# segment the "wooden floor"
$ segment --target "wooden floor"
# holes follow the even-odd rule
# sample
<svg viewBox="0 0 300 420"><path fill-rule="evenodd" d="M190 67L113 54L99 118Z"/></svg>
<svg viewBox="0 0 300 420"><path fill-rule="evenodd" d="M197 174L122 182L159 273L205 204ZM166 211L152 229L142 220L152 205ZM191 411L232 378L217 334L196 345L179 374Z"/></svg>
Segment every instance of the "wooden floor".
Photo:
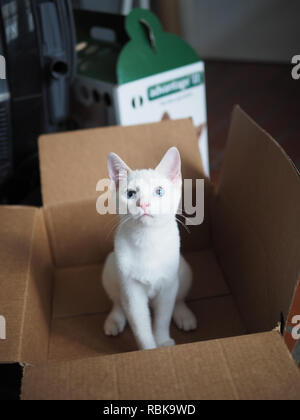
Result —
<svg viewBox="0 0 300 420"><path fill-rule="evenodd" d="M223 158L231 112L234 105L239 104L253 119L273 136L282 146L295 163L300 169L300 80L293 80L291 76L291 66L287 65L221 62L206 62L206 79L208 123L210 153L211 175L213 182L217 182Z"/></svg>

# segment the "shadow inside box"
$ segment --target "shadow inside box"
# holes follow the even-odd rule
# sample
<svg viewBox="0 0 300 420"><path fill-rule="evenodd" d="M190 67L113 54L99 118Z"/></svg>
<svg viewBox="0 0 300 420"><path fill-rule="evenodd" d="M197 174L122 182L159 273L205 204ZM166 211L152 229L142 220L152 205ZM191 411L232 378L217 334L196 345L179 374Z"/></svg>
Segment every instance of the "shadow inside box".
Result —
<svg viewBox="0 0 300 420"><path fill-rule="evenodd" d="M21 389L22 369L21 365L17 363L12 364L0 364L0 401L14 400L18 400L20 396Z"/></svg>
<svg viewBox="0 0 300 420"><path fill-rule="evenodd" d="M102 264L79 267L70 267L56 270L54 291L53 314L48 360L55 361L66 360L135 351L137 346L128 324L123 333L116 337L107 337L103 331L103 325L111 304L102 287L101 280ZM181 344L245 334L246 330L221 272L212 249L208 249L197 252L191 252L185 255L194 270L194 283L187 300L189 306L196 315L199 324L195 331L186 332L179 330L172 322L171 329L171 335L175 340L176 344Z"/></svg>

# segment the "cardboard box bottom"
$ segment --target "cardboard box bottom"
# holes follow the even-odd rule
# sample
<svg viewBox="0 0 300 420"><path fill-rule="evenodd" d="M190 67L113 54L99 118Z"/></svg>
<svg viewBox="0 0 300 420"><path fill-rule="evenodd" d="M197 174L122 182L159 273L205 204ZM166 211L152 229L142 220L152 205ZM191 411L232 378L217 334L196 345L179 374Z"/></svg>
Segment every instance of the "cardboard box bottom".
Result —
<svg viewBox="0 0 300 420"><path fill-rule="evenodd" d="M107 337L103 331L103 324L111 305L101 285L102 264L79 267L56 269L53 306L53 316L49 348L48 360L66 360L125 352L138 350L130 328L126 326L125 331L117 337ZM188 298L189 306L196 315L198 322L198 327L195 331L187 332L181 331L172 323L171 334L177 344L181 344L224 337L241 335L246 332L217 262L213 250L208 249L203 251L189 253L185 256L192 266L194 273L194 282Z"/></svg>

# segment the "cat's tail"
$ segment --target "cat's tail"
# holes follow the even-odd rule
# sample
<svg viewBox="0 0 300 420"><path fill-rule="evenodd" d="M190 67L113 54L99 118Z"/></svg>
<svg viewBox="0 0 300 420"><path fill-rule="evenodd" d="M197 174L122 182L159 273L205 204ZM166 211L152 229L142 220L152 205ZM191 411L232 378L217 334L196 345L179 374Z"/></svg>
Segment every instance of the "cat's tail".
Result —
<svg viewBox="0 0 300 420"><path fill-rule="evenodd" d="M181 254L180 258L179 273L179 287L176 301L173 314L173 319L177 327L182 330L187 331L193 330L197 328L197 321L195 316L191 310L188 307L184 300L185 300L192 284L192 271L190 266Z"/></svg>

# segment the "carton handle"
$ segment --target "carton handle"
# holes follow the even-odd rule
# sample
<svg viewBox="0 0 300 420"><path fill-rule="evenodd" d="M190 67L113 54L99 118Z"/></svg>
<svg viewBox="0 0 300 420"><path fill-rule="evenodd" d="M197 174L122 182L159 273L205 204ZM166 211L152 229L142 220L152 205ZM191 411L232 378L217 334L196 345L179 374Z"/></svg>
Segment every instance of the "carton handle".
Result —
<svg viewBox="0 0 300 420"><path fill-rule="evenodd" d="M152 48L152 49L156 51L156 40L155 36L151 27L148 23L148 22L143 19L140 19L140 23L145 29L146 35L150 44Z"/></svg>
<svg viewBox="0 0 300 420"><path fill-rule="evenodd" d="M147 10L138 8L131 10L131 13L127 16L125 24L127 33L130 38L135 42L147 43L155 51L157 51L158 43L161 35L163 31L160 23L156 16Z"/></svg>

